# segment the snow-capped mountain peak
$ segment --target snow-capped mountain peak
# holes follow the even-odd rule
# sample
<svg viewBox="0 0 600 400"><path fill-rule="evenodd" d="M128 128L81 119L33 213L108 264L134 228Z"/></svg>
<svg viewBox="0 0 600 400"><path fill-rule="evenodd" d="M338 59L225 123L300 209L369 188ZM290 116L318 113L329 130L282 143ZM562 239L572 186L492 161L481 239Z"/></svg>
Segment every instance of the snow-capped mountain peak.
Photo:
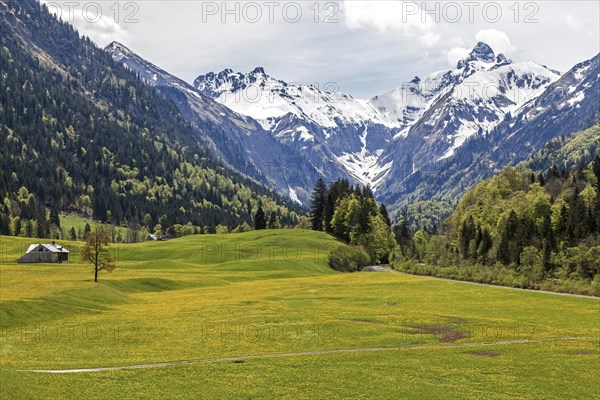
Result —
<svg viewBox="0 0 600 400"><path fill-rule="evenodd" d="M512 63L512 60L507 58L503 53L499 53L496 58L496 64L501 65L508 64Z"/></svg>
<svg viewBox="0 0 600 400"><path fill-rule="evenodd" d="M474 118L472 122L473 129L461 136L468 136L477 131L482 127L484 131L492 128L494 124L502 120L505 112L512 112L526 101L538 94L549 84L560 77L557 72L529 61L515 63L501 53L496 55L488 44L479 41L467 57L458 62L456 69L438 72L421 78L416 78L393 91L371 99L370 103L391 123L395 123L400 130L396 137L405 137L409 131L425 114L427 110L436 109L438 113L427 116L427 121L421 121L433 127L437 118L444 118L444 128L461 125L454 124L451 120L453 113L447 114L442 111L441 105L454 103L454 107L463 110L457 114L465 114L467 110L472 108L473 115L481 114L483 119ZM453 132L447 132L451 137Z"/></svg>
<svg viewBox="0 0 600 400"><path fill-rule="evenodd" d="M477 44L470 53L467 57L459 61L457 67L459 69L463 68L470 62L474 61L478 61L487 63L491 63L496 61L495 53L490 46L483 42L478 42Z"/></svg>
<svg viewBox="0 0 600 400"><path fill-rule="evenodd" d="M212 72L198 76L194 81L193 85L199 90L210 97L217 98L224 93L230 92L234 93L253 85L263 85L268 82L275 84L276 82L269 77L265 72L264 68L258 67L246 74L236 72L228 68L218 73Z"/></svg>
<svg viewBox="0 0 600 400"><path fill-rule="evenodd" d="M512 63L512 60L508 59L502 52L496 55L490 46L480 41L473 49L467 57L459 61L455 70L457 74L461 75L462 79L468 77L476 72L484 70L491 70L499 67L503 65L507 65Z"/></svg>
<svg viewBox="0 0 600 400"><path fill-rule="evenodd" d="M383 153L383 149L391 139L395 124L390 123L368 102L339 91L333 84L315 84L307 85L283 81L268 75L263 68L258 67L245 74L226 69L220 72L201 75L194 81L194 85L198 90L238 113L254 118L279 141L310 156L317 170L334 160L336 167L357 182L375 187L374 179L380 179L385 174L386 166L377 166L377 158Z"/></svg>
<svg viewBox="0 0 600 400"><path fill-rule="evenodd" d="M289 114L297 117L310 124L315 124L325 128L335 128L341 124L385 123L377 111L366 102L339 91L331 85L305 85L279 80L268 75L262 67L258 67L246 74L226 69L218 73L211 72L197 77L194 82L194 86L200 91L237 112L244 115L250 116L260 121L266 129L273 129L279 119Z"/></svg>

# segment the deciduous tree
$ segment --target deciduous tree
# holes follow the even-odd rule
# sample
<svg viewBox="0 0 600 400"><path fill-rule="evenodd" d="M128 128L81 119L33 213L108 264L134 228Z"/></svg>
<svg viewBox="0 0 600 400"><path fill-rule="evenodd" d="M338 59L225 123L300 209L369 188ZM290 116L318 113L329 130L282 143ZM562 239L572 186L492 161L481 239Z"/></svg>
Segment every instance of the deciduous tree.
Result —
<svg viewBox="0 0 600 400"><path fill-rule="evenodd" d="M112 272L116 267L116 263L113 257L110 253L108 249L110 241L110 234L106 228L102 226L96 226L94 230L89 233L87 237L86 242L82 249L82 257L84 261L91 263L94 269L94 281L98 282L98 272L103 271Z"/></svg>

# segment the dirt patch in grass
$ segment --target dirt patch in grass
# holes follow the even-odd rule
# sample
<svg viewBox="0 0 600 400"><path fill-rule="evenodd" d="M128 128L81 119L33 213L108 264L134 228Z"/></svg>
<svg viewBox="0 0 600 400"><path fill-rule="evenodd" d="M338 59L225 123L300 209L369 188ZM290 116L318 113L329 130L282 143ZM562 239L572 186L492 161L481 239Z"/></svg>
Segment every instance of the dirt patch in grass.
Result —
<svg viewBox="0 0 600 400"><path fill-rule="evenodd" d="M474 355L482 357L486 357L491 358L500 356L501 353L494 351L470 351L472 352L468 352L468 354Z"/></svg>
<svg viewBox="0 0 600 400"><path fill-rule="evenodd" d="M438 341L445 343L454 342L460 339L467 338L468 334L457 329L455 325L449 324L438 324L434 325L422 324L417 325L409 325L408 327L414 330L405 333L412 335L435 335L439 337Z"/></svg>
<svg viewBox="0 0 600 400"><path fill-rule="evenodd" d="M349 321L364 323L379 323L379 321L368 319L352 319Z"/></svg>
<svg viewBox="0 0 600 400"><path fill-rule="evenodd" d="M581 350L583 351L575 351L571 352L572 355L579 356L591 355L595 355L596 353L592 351L585 351Z"/></svg>
<svg viewBox="0 0 600 400"><path fill-rule="evenodd" d="M395 306L398 304L395 302L388 302L384 303L384 306Z"/></svg>

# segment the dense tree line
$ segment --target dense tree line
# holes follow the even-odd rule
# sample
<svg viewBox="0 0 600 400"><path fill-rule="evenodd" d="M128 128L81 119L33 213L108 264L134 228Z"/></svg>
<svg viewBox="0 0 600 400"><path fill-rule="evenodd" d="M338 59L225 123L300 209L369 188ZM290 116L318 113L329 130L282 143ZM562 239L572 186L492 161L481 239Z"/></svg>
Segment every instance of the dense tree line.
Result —
<svg viewBox="0 0 600 400"><path fill-rule="evenodd" d="M394 246L394 242L390 227L390 220L387 210L383 204L378 204L375 200L372 192L369 187L351 186L347 180L338 180L327 187L323 180L319 178L311 196L310 214L312 229L330 233L355 247L349 249L347 253L340 253L341 250L336 250L330 257L330 264L334 256L336 268L344 270L352 270L370 263L388 263L390 254Z"/></svg>
<svg viewBox="0 0 600 400"><path fill-rule="evenodd" d="M85 38L80 38L72 26L56 19L34 0L11 2L0 20L2 31L0 37L0 200L0 234L48 237L51 229L50 213L73 212L106 223L136 227L144 226L151 232L159 223L164 230L175 226L216 227L220 225L233 229L245 223L253 226L253 216L260 205L269 213L275 212L281 224L295 224L297 207L250 180L226 169L213 160L198 131L183 120L175 105Z"/></svg>
<svg viewBox="0 0 600 400"><path fill-rule="evenodd" d="M535 174L532 170L507 167L499 174L479 184L463 197L454 213L445 221L442 232L438 235L422 230L413 233L405 214L394 228L395 237L399 245L399 253L403 259L426 263L427 267L417 267L409 262L411 268L437 274L448 266L452 274L468 278L486 280L493 279L501 283L530 287L547 287L567 290L593 293L600 288L600 155L588 165L581 164L570 172L554 166L544 173Z"/></svg>

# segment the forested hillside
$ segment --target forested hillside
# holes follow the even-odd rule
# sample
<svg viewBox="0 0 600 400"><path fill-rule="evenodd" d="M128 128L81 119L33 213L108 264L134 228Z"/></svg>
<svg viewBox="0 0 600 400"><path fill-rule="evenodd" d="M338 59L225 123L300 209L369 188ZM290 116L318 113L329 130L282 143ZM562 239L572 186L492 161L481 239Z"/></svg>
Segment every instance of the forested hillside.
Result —
<svg viewBox="0 0 600 400"><path fill-rule="evenodd" d="M222 224L234 227L244 222L252 223L252 216L260 205L270 212L275 210L283 224L293 222L296 217L283 199L251 181L224 168L211 160L211 155L199 138L198 133L182 119L175 105L128 70L113 61L111 57L86 38L80 38L71 25L57 20L33 0L1 1L0 74L0 233L44 237L50 234L49 212L68 211L91 216L100 221L119 224L147 224L150 230L160 222L168 225L189 223L201 228Z"/></svg>
<svg viewBox="0 0 600 400"><path fill-rule="evenodd" d="M523 168L528 168L538 173L543 172L554 166L560 170L571 170L582 164L588 165L593 159L595 155L600 153L600 125L596 125L590 128L572 135L563 137L559 137L551 140L538 152L520 165Z"/></svg>
<svg viewBox="0 0 600 400"><path fill-rule="evenodd" d="M540 172L522 166L518 168L508 167L497 175L479 184L463 197L454 213L445 221L442 234L432 235L424 231L411 232L409 222L401 219L396 231L401 250L398 259L410 261L397 263L407 271L526 287L540 287L600 294L600 158L597 144L600 139L600 131L597 126L566 139L555 139L525 164L533 167Z"/></svg>

